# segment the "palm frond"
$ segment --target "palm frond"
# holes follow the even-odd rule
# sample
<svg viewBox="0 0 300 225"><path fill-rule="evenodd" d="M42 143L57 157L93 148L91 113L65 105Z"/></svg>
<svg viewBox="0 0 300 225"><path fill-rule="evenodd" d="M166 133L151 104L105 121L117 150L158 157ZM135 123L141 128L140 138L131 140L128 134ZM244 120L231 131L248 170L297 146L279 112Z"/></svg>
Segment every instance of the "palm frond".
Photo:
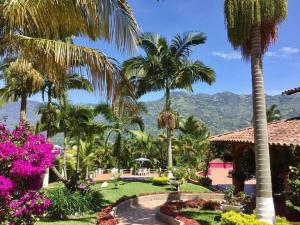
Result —
<svg viewBox="0 0 300 225"><path fill-rule="evenodd" d="M198 32L188 32L181 34L177 34L172 41L172 43L170 47L172 53L179 57L189 57L191 52L191 47L202 44L204 44L206 40L206 36L202 33Z"/></svg>
<svg viewBox="0 0 300 225"><path fill-rule="evenodd" d="M53 66L55 63L64 68L71 68L76 69L81 66L81 70L86 70L87 74L91 79L93 86L101 92L105 94L107 98L111 99L114 95L114 92L119 83L122 78L118 66L111 61L106 55L93 49L62 42L62 41L49 40L18 35L11 37L12 41L11 52L17 51L21 56L29 61L33 61L38 57L42 68L40 68L54 80L57 75L57 70Z"/></svg>
<svg viewBox="0 0 300 225"><path fill-rule="evenodd" d="M93 40L102 38L110 42L113 40L119 49L132 51L136 49L137 35L139 29L127 1L121 0L55 0L4 0L1 4L1 14L3 14L3 19L7 25L7 29L11 31L17 31L22 34L52 39L62 39L74 35L78 36L82 35L87 36Z"/></svg>

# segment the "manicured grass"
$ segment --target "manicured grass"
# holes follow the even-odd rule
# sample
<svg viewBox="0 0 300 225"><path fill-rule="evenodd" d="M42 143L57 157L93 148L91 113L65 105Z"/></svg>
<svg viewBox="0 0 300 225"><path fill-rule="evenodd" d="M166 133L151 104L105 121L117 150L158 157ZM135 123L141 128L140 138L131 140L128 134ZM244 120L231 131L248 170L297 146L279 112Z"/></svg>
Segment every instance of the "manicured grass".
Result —
<svg viewBox="0 0 300 225"><path fill-rule="evenodd" d="M102 183L95 184L95 188L100 190L103 196L103 201L106 203L113 203L117 200L124 196L130 196L139 194L144 193L165 192L169 192L174 191L169 185L165 186L157 186L153 185L150 181L120 181L116 189L114 184L110 182L108 183L108 187L104 188L100 187ZM98 214L94 214L83 217L79 219L67 220L42 219L35 224L37 225L80 225L86 225L95 224L95 219ZM188 183L186 183L181 186L181 191L192 192L211 192L210 190L204 187ZM55 183L50 185L47 189L51 189L58 188L64 186L60 183Z"/></svg>
<svg viewBox="0 0 300 225"><path fill-rule="evenodd" d="M123 182L121 181L118 186L118 188L114 188L114 184L109 182L109 186L107 188L101 189L101 193L103 194L104 198L104 200L109 202L112 203L124 196L130 196L143 193L165 192L175 191L168 185L164 186L157 186L148 181L143 182L135 181L129 181ZM192 192L211 192L207 188L200 186L188 183L186 183L181 186L181 191ZM100 183L99 186L100 188Z"/></svg>
<svg viewBox="0 0 300 225"><path fill-rule="evenodd" d="M76 219L63 219L59 220L55 219L43 219L34 224L36 225L49 225L47 224L56 225L86 225L95 224L95 220L97 216L97 214L93 214L91 215L83 216L83 217Z"/></svg>
<svg viewBox="0 0 300 225"><path fill-rule="evenodd" d="M182 211L183 214L189 217L198 221L202 225L219 225L221 213L221 211L217 211L201 210L189 210L187 211Z"/></svg>

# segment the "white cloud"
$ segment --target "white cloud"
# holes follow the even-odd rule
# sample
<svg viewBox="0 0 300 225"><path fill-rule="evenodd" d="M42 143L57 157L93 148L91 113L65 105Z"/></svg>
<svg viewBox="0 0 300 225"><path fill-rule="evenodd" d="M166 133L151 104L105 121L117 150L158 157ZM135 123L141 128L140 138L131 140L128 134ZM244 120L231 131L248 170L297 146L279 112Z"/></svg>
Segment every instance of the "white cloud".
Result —
<svg viewBox="0 0 300 225"><path fill-rule="evenodd" d="M269 57L270 57L287 58L294 54L296 54L300 52L300 50L298 48L288 47L285 47L281 48L275 51L271 51L267 52L266 53L265 55Z"/></svg>
<svg viewBox="0 0 300 225"><path fill-rule="evenodd" d="M218 57L222 58L226 60L228 60L241 59L242 57L240 53L236 52L228 52L230 53L222 52L212 52L212 55Z"/></svg>

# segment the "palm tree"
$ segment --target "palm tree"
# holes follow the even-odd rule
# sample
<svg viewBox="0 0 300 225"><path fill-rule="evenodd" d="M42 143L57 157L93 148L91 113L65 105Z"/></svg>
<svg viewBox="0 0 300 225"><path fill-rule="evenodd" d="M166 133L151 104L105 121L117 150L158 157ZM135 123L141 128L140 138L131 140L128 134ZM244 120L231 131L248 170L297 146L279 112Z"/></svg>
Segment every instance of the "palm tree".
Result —
<svg viewBox="0 0 300 225"><path fill-rule="evenodd" d="M33 95L39 91L43 84L43 77L41 73L33 68L32 64L27 61L23 59L18 59L7 63L7 66L3 68L4 70L4 80L5 86L0 89L0 97L2 97L2 101L7 102L13 102L17 101L21 98L20 115L20 121L26 121L27 98Z"/></svg>
<svg viewBox="0 0 300 225"><path fill-rule="evenodd" d="M108 127L109 132L106 139L106 143L105 145L106 147L111 134L115 133L114 137L113 138L113 153L117 160L117 166L118 170L120 170L121 164L121 158L122 142L124 139L126 134L128 134L130 126L134 125L138 125L141 131L145 130L144 129L144 124L141 117L136 113L137 112L124 114L125 113L119 113L118 109L114 109L110 106L107 104L100 104L95 107L95 112L103 115L110 125Z"/></svg>
<svg viewBox="0 0 300 225"><path fill-rule="evenodd" d="M104 93L107 98L112 99L115 93L114 91L122 79L122 75L113 60L97 50L76 45L64 41L71 36L84 36L92 40L103 39L110 42L114 41L118 49L132 51L136 48L136 44L138 27L126 0L104 0L86 1L60 0L56 1L48 0L43 1L37 0L30 1L26 0L15 1L11 0L5 0L0 2L0 11L1 15L0 24L0 37L2 50L1 51L2 56L9 56L13 55L26 60L29 62L34 63L33 67L37 70L53 79L59 78L61 74L56 71L58 66L63 72L68 68L74 71L80 68L86 70L91 79L94 86Z"/></svg>
<svg viewBox="0 0 300 225"><path fill-rule="evenodd" d="M280 110L279 110L277 105L275 104L271 105L267 110L267 122L269 123L275 121L281 120L282 116Z"/></svg>
<svg viewBox="0 0 300 225"><path fill-rule="evenodd" d="M210 131L200 120L193 116L191 116L186 119L181 119L179 129L181 133L178 140L181 150L182 157L186 163L193 166L198 169L206 163L205 158L207 151L209 151L209 143ZM204 165L205 169L208 168ZM206 172L208 171L203 171Z"/></svg>
<svg viewBox="0 0 300 225"><path fill-rule="evenodd" d="M287 0L252 0L248 1L240 0L225 0L225 14L229 40L235 49L241 49L242 55L247 59L251 58L253 96L254 133L256 157L256 177L257 181L256 188L256 212L257 218L273 225L275 219L274 206L272 194L272 188L270 166L270 161L268 141L265 97L264 90L262 63L262 56L266 51L270 44L276 40L278 24L287 18Z"/></svg>
<svg viewBox="0 0 300 225"><path fill-rule="evenodd" d="M215 72L198 60L193 60L189 59L192 47L205 43L206 38L202 33L196 32L187 32L182 35L180 34L176 35L170 44L169 44L165 38L157 34L151 33L145 33L141 35L139 45L145 52L147 56L139 56L131 58L123 63L122 69L127 77L129 77L133 84L135 84L137 96L139 97L150 91L155 91L164 90L165 94L165 105L163 110L158 117L158 128L167 128L168 152L168 167L172 167L172 131L178 127L178 114L171 109L171 95L170 91L176 89L184 89L192 92L192 84L199 81L205 82L211 85L215 80Z"/></svg>

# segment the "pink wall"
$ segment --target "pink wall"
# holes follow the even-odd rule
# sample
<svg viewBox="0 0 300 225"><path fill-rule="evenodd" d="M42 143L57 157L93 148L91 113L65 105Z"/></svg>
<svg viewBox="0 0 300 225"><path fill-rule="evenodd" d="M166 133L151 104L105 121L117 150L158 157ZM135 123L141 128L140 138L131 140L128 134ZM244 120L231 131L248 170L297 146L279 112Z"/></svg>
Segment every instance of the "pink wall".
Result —
<svg viewBox="0 0 300 225"><path fill-rule="evenodd" d="M233 164L230 162L213 162L209 163L210 168L216 169L217 168L224 168L231 169L233 168Z"/></svg>

